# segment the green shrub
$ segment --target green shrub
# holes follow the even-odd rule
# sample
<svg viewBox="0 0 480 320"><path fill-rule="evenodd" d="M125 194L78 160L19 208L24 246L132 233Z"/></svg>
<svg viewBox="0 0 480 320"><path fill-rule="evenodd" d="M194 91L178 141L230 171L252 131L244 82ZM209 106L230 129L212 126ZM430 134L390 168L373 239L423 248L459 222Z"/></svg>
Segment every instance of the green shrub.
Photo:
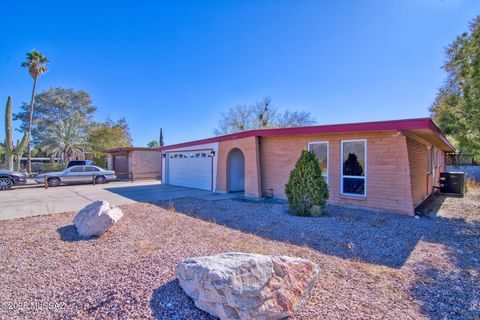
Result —
<svg viewBox="0 0 480 320"><path fill-rule="evenodd" d="M290 175L289 180L286 186L285 191L288 201L290 211L294 214L304 216L316 216L321 215L326 206L329 194L327 184L322 174L318 159L312 151L303 150L302 153Z"/></svg>
<svg viewBox="0 0 480 320"><path fill-rule="evenodd" d="M44 163L40 165L39 171L40 173L53 172L63 171L65 169L65 165L61 163Z"/></svg>

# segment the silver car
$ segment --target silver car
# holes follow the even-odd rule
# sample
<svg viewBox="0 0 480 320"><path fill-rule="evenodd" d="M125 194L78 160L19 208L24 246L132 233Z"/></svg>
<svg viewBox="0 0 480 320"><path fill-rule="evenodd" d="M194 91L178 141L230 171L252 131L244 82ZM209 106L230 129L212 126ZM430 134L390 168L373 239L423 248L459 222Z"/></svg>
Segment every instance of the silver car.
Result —
<svg viewBox="0 0 480 320"><path fill-rule="evenodd" d="M93 183L94 180L96 184L105 183L116 179L115 172L111 171L105 170L97 166L91 165L80 165L78 166L73 166L64 170L65 171L45 173L37 175L34 179L37 183L45 183L45 178L50 187L56 187L62 183L66 184L75 183Z"/></svg>

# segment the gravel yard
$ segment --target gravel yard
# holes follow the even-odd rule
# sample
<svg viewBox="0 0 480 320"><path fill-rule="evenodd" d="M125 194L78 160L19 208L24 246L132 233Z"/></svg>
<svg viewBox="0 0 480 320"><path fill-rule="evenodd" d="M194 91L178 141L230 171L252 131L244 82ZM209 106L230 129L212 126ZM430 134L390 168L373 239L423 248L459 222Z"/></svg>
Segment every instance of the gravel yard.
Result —
<svg viewBox="0 0 480 320"><path fill-rule="evenodd" d="M425 214L420 219L385 213L329 207L326 216L315 218L304 218L287 215L284 204L253 203L234 200L208 201L188 198L154 204L135 204L122 207L126 216L112 230L99 239L79 239L71 223L74 213L32 217L0 222L0 298L1 302L0 319L17 318L146 318L171 319L211 319L207 314L195 308L192 301L183 293L174 277L173 266L188 256L208 255L228 251L236 251L304 257L320 264L322 275L309 301L297 315L296 319L480 319L480 189L474 189L464 198L434 197L421 211Z"/></svg>

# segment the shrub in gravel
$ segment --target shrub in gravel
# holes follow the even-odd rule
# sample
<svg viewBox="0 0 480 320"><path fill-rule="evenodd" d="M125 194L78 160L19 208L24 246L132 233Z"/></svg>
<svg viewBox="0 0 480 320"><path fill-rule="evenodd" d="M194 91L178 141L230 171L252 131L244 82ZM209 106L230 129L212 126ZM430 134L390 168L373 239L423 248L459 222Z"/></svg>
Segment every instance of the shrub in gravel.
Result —
<svg viewBox="0 0 480 320"><path fill-rule="evenodd" d="M327 184L322 174L318 159L312 151L303 150L302 153L290 175L289 180L286 186L285 191L288 201L290 211L294 214L304 216L316 216L321 215L326 206L329 194Z"/></svg>

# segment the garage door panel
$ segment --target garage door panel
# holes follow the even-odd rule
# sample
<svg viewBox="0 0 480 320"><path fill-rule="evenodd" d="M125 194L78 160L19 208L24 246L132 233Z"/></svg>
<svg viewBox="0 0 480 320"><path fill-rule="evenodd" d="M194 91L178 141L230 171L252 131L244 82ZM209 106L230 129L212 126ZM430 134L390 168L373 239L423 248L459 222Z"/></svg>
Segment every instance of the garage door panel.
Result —
<svg viewBox="0 0 480 320"><path fill-rule="evenodd" d="M196 188L200 189L211 190L212 176L212 167L211 158L209 158L205 152L189 152L187 153L180 153L170 154L168 157L168 184Z"/></svg>

